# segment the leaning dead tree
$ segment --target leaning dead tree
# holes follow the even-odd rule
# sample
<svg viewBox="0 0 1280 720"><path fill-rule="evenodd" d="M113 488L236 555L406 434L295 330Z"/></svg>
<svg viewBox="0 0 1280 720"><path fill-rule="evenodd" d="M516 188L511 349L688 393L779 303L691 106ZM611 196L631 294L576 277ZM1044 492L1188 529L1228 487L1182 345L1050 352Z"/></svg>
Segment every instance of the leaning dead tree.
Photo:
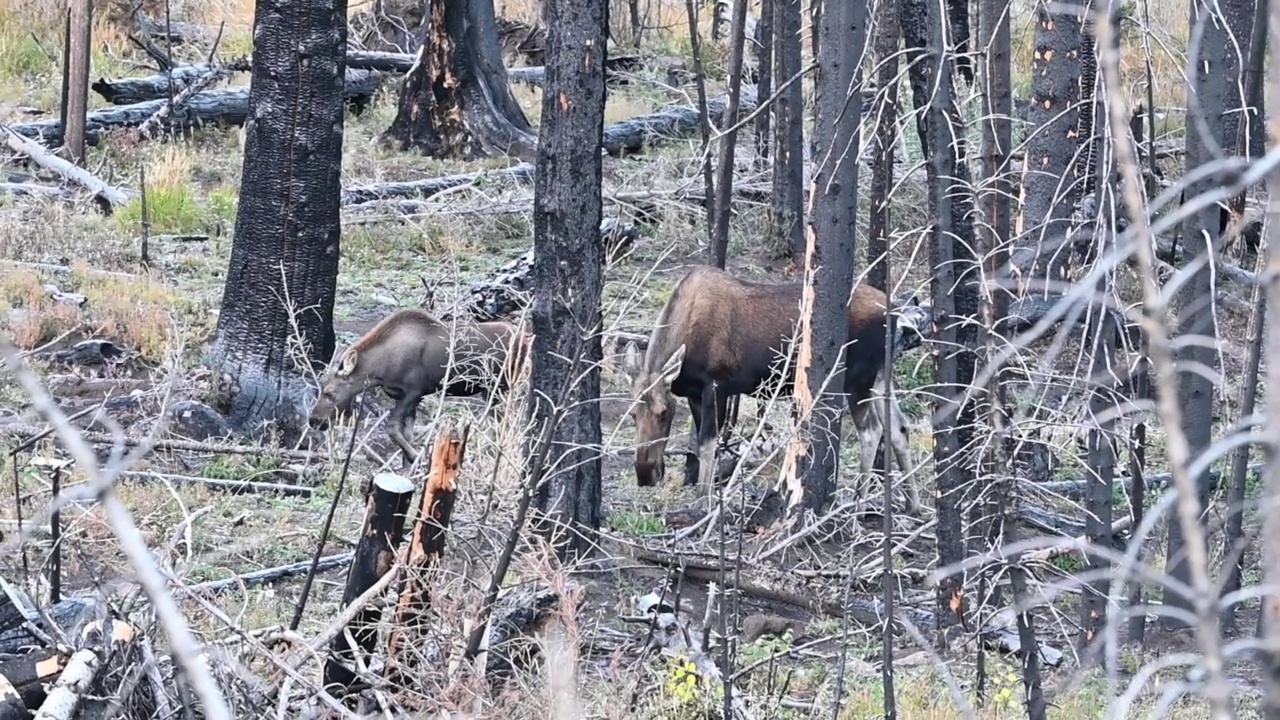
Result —
<svg viewBox="0 0 1280 720"><path fill-rule="evenodd" d="M404 79L396 117L381 137L381 141L403 150L416 148L433 157L469 158L506 155L532 160L538 143L530 124L511 93L498 42L493 0L426 0L427 34L418 54L417 62Z"/></svg>

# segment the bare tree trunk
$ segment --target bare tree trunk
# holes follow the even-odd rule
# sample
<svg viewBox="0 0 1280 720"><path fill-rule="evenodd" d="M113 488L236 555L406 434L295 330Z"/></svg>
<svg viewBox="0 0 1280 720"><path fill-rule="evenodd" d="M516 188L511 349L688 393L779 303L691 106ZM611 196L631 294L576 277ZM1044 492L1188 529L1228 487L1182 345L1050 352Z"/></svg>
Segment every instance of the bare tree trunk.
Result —
<svg viewBox="0 0 1280 720"><path fill-rule="evenodd" d="M1267 464L1262 497L1268 504L1261 514L1262 528L1260 544L1262 548L1261 584L1270 590L1262 595L1256 633L1263 640L1261 662L1266 678L1264 695L1260 704L1265 718L1280 718L1280 594L1273 589L1280 586L1280 506L1275 505L1280 496L1280 423L1273 420L1265 427L1263 449ZM1270 278L1266 291L1269 316L1273 325L1268 330L1267 346L1269 359L1280 358L1280 327L1275 326L1280 314L1280 205L1271 202L1268 206L1267 229L1267 273L1262 276ZM1270 61L1270 77L1280 77L1280 34L1270 33ZM1270 418L1280 418L1280 392L1271 391L1267 396L1266 408ZM1267 388L1280 388L1280 362L1268 362L1267 375ZM1280 196L1280 169L1272 168L1267 180L1267 186L1272 197ZM1267 93L1267 111L1270 118L1280 117L1280 93Z"/></svg>
<svg viewBox="0 0 1280 720"><path fill-rule="evenodd" d="M228 272L209 362L226 380L232 427L250 429L265 421L282 420L286 427L303 425L311 391L289 351L295 323L306 358L317 370L330 360L336 346L332 319L339 259L340 217L340 176L344 115L343 98L346 31L346 0L259 0L255 11L253 64L240 198ZM310 60L298 66L299 52Z"/></svg>
<svg viewBox="0 0 1280 720"><path fill-rule="evenodd" d="M1089 542L1102 549L1112 548L1113 485L1115 478L1115 410L1120 400L1114 389L1118 384L1115 374L1118 329L1115 315L1106 309L1091 309L1085 335L1090 345L1090 384L1094 384L1089 399L1091 425L1088 434L1088 467L1085 494L1085 534ZM1100 139L1112 137L1107 109L1103 103L1091 103L1086 107L1095 113L1088 126L1094 135L1079 138L1090 147L1091 172L1095 173L1093 185L1098 188L1098 220L1091 246L1096 247L1093 259L1104 257L1112 248L1115 212L1110 180L1115 170L1110 144ZM1100 638L1107 621L1107 604L1110 591L1110 562L1096 553L1085 553L1086 571L1093 576L1084 586L1081 604L1081 634L1078 645L1086 658ZM1104 88L1105 92L1096 92L1101 85L1095 54L1082 59L1087 71L1083 75L1090 82L1096 83L1093 90L1083 90L1094 98L1109 98L1120 92L1120 88ZM1115 294L1114 273L1107 270L1096 286L1099 297L1108 298ZM1119 52L1118 34L1112 37L1114 51ZM1092 38L1092 26L1085 34ZM1091 39L1087 49L1094 51Z"/></svg>
<svg viewBox="0 0 1280 720"><path fill-rule="evenodd" d="M729 77L728 100L725 111L725 124L731 129L722 135L716 183L717 196L714 205L714 218L710 251L711 264L723 269L726 263L729 240L730 204L734 182L734 166L738 130L732 129L736 124L742 80L747 0L735 0L730 31L731 46L728 71Z"/></svg>
<svg viewBox="0 0 1280 720"><path fill-rule="evenodd" d="M897 139L899 68L898 46L901 35L898 20L899 9L893 0L880 0L875 27L874 56L878 65L876 80L878 92L884 93L884 100L878 109L874 134L874 156L870 192L870 209L868 223L867 256L869 268L867 282L891 295L893 290L887 286L887 258L891 228L890 194L893 186L895 154Z"/></svg>
<svg viewBox="0 0 1280 720"><path fill-rule="evenodd" d="M807 248L803 223L804 141L802 83L798 80L789 85L779 96L774 106L774 120L776 143L774 155L772 225L775 236L774 247L797 264L802 263ZM776 73L775 83L780 86L801 72L801 23L800 0L774 0L774 49Z"/></svg>
<svg viewBox="0 0 1280 720"><path fill-rule="evenodd" d="M928 2L925 9L929 56L923 66L923 85L934 88L927 101L924 124L929 146L928 178L930 215L936 219L932 229L932 296L934 315L940 318L936 340L946 351L936 354L936 410L944 416L936 422L933 434L936 483L938 566L949 565L963 560L965 547L961 505L962 495L973 480L973 439L977 410L975 402L961 402L974 380L976 368L978 302L975 241L971 215L971 193L963 141L964 133L955 98L951 58L937 49L947 47L947 18L939 3ZM940 581L937 592L939 632L944 636L949 627L960 623L969 610L961 576L951 576ZM904 36L910 37L905 14L903 24Z"/></svg>
<svg viewBox="0 0 1280 720"><path fill-rule="evenodd" d="M92 4L89 0L70 0L67 13L66 36L64 56L61 119L64 130L63 142L69 154L68 158L72 163L81 164L85 153L87 98L89 84Z"/></svg>
<svg viewBox="0 0 1280 720"><path fill-rule="evenodd" d="M1064 280L1068 261L1067 231L1077 190L1070 180L1075 174L1076 159L1082 139L1072 131L1080 117L1073 109L1081 99L1084 41L1081 29L1086 0L1043 0L1036 5L1037 20L1031 100L1027 120L1033 130L1029 130L1022 182L1022 208L1014 232L1016 239L1010 257L1016 278L1024 287L1027 282Z"/></svg>
<svg viewBox="0 0 1280 720"><path fill-rule="evenodd" d="M1176 389L1190 458L1198 458L1212 442L1214 382L1194 367L1215 368L1216 320L1214 316L1213 265L1205 262L1176 294L1173 306L1176 319L1174 338L1184 339L1175 348L1175 361L1183 373ZM1188 127L1207 127L1218 147L1229 147L1235 140L1234 132L1228 134L1225 119L1228 112L1239 105L1231 101L1239 82L1240 64L1235 58L1237 43L1244 40L1232 37L1230 27L1212 18L1215 2L1195 0L1191 8L1191 25L1204 24L1197 58L1189 58L1194 91L1188 95ZM1188 218L1183 228L1184 263L1204 262L1201 256L1213 251L1210 243L1220 233L1220 209L1212 205ZM1190 586L1191 572L1183 527L1177 521L1169 523L1166 568L1170 577ZM1208 147L1200 131L1186 133L1186 167L1190 171L1215 161L1214 150ZM1196 479L1199 522L1205 523L1204 513L1209 506L1210 478L1207 466ZM1166 591L1163 603L1194 615L1194 600L1181 593ZM1188 184L1183 195L1188 198L1210 190L1216 184L1211 179ZM1187 622L1170 614L1161 617L1165 627L1186 627Z"/></svg>
<svg viewBox="0 0 1280 720"><path fill-rule="evenodd" d="M842 355L876 353L882 349L866 346L864 342L846 350L850 299L853 287L857 201L858 146L861 102L846 102L849 91L861 77L859 63L865 44L869 9L865 0L839 1L829 4L814 2L815 20L827 50L819 57L816 96L817 145L825 150L815 158L814 179L810 195L813 206L808 228L802 308L800 332L801 343L796 370L795 392L800 416L800 442L792 444L794 477L791 483L790 507L820 512L834 494L842 415Z"/></svg>
<svg viewBox="0 0 1280 720"><path fill-rule="evenodd" d="M758 33L756 38L758 66L757 103L766 103L773 91L774 33L773 26L774 0L761 0L761 15L756 27ZM770 123L772 107L759 113L756 122L756 141L757 161L762 164L769 157L771 144Z"/></svg>
<svg viewBox="0 0 1280 720"><path fill-rule="evenodd" d="M546 0L544 15L548 34L544 91L535 183L534 218L535 253L534 260L535 299L532 316L531 410L535 429L550 426L547 475L536 491L535 528L554 544L561 560L589 553L601 518L601 421L600 410L601 316L604 252L600 238L602 159L597 142L583 139L601 137L604 122L607 4L567 0Z"/></svg>
<svg viewBox="0 0 1280 720"><path fill-rule="evenodd" d="M425 0L426 35L415 64L404 78L397 115L379 140L402 150L417 148L430 157L471 159L479 157L510 155L530 162L535 155L537 141L525 115L511 93L498 42L493 0Z"/></svg>

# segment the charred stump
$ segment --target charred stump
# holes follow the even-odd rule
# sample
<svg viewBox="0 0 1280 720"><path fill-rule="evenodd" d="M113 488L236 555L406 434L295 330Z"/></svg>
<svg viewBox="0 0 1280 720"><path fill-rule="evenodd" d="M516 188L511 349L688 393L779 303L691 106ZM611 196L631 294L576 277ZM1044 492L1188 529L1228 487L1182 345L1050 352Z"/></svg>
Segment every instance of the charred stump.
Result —
<svg viewBox="0 0 1280 720"><path fill-rule="evenodd" d="M430 471L423 492L418 516L409 543L404 579L401 585L393 628L388 640L387 673L393 680L415 665L417 660L413 650L422 639L426 616L431 604L427 574L444 552L446 534L456 497L457 480L465 454L469 430L469 425L460 432L451 428L437 437L431 457Z"/></svg>
<svg viewBox="0 0 1280 720"><path fill-rule="evenodd" d="M413 483L401 475L383 473L374 477L366 502L366 510L361 535L348 575L342 602L344 608L374 585L393 567L396 549L402 538L407 514L414 491ZM330 656L326 659L323 675L323 685L327 691L339 696L352 689L357 677L346 663L352 662L355 651L344 632L340 632L330 643ZM354 616L347 629L365 655L373 650L377 635L376 623L382 609L371 604L364 607Z"/></svg>
<svg viewBox="0 0 1280 720"><path fill-rule="evenodd" d="M511 92L498 43L496 19L492 0L425 0L427 34L418 54L418 59L404 79L396 117L380 139L402 151L415 147L430 157L468 159L501 155L515 156L527 161L532 160L538 143L529 122Z"/></svg>
<svg viewBox="0 0 1280 720"><path fill-rule="evenodd" d="M304 425L311 392L299 363L322 367L335 352L333 316L339 256L340 220L340 179L344 118L342 100L346 30L346 0L330 0L302 4L271 0L259 0L254 21L255 44L239 208L215 338L207 362L218 373L231 427L248 432L274 420L290 435ZM296 335L301 342L303 358L288 352ZM309 59L299 65L299 54Z"/></svg>

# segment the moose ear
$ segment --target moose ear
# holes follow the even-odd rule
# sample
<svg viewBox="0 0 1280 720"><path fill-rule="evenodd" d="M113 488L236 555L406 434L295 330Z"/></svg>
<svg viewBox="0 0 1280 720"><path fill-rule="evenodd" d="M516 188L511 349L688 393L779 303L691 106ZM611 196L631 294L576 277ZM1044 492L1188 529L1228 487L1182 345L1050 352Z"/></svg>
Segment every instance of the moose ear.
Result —
<svg viewBox="0 0 1280 720"><path fill-rule="evenodd" d="M354 349L350 349L345 353L340 362L337 375L341 377L349 376L355 370L358 358L358 352Z"/></svg>
<svg viewBox="0 0 1280 720"><path fill-rule="evenodd" d="M634 377L640 373L642 360L641 355L636 345L633 341L628 341L624 353L623 361L621 367L623 374Z"/></svg>
<svg viewBox="0 0 1280 720"><path fill-rule="evenodd" d="M686 349L686 345L682 344L667 361L663 369L663 379L667 384L671 384L679 374L681 369Z"/></svg>

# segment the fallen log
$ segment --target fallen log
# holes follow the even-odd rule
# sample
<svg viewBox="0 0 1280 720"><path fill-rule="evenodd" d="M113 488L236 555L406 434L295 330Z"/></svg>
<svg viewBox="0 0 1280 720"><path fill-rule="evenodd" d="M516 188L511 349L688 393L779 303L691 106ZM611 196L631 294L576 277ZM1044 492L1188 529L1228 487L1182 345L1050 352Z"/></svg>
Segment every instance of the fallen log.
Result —
<svg viewBox="0 0 1280 720"><path fill-rule="evenodd" d="M314 493L314 488L284 483L208 478L165 473L153 471L141 471L126 470L117 472L119 476L136 480L140 482L172 482L176 484L185 484L198 485L235 494L279 494L286 497L297 497L310 498Z"/></svg>
<svg viewBox="0 0 1280 720"><path fill-rule="evenodd" d="M209 30L206 26L194 23L177 21L154 20L139 13L138 22L142 30L151 39L155 41L165 41L172 45L186 44L202 42L208 39Z"/></svg>
<svg viewBox="0 0 1280 720"><path fill-rule="evenodd" d="M74 200L76 196L74 192L62 187L29 183L7 183L0 183L0 194L19 196L45 197L68 201Z"/></svg>
<svg viewBox="0 0 1280 720"><path fill-rule="evenodd" d="M408 648L419 648L424 636L425 619L430 607L428 573L444 552L446 532L449 525L457 493L457 480L465 454L469 430L467 425L460 433L451 428L437 436L431 456L430 470L422 495L419 512L410 539L405 570L398 597L395 620L388 639L387 661L383 672L393 687L412 673L419 656Z"/></svg>
<svg viewBox="0 0 1280 720"><path fill-rule="evenodd" d="M24 720L30 716L22 697L13 683L2 674L0 674L0 720Z"/></svg>
<svg viewBox="0 0 1280 720"><path fill-rule="evenodd" d="M342 605L346 607L379 581L395 561L396 548L402 539L406 517L415 488L410 479L391 473L382 473L374 476L366 502L366 510L359 543L349 570ZM325 690L339 698L349 691L356 679L356 673L345 664L354 660L355 650L344 631L339 631L330 644L330 652L325 662L322 683ZM373 650L377 637L377 620L382 607L365 605L352 619L347 627L356 645L366 654Z"/></svg>
<svg viewBox="0 0 1280 720"><path fill-rule="evenodd" d="M345 188L341 192L342 205L355 206L391 199L418 198L429 198L444 191L475 183L482 179L492 179L505 176L518 182L532 182L535 168L532 163L520 163L514 166L500 170L478 171L412 181L390 182Z"/></svg>
<svg viewBox="0 0 1280 720"><path fill-rule="evenodd" d="M52 631L44 618L61 628L80 627L101 608L94 598L83 596L64 598L57 603L44 608L43 617L34 604L22 589L0 579L0 654L20 654L29 648L44 646L44 640Z"/></svg>
<svg viewBox="0 0 1280 720"><path fill-rule="evenodd" d="M33 720L73 720L80 706L93 691L100 670L128 644L132 643L135 636L133 627L121 621L109 619L110 629L104 628L102 621L95 621L87 625L81 633L83 647L72 655L35 715Z"/></svg>
<svg viewBox="0 0 1280 720"><path fill-rule="evenodd" d="M35 649L26 649L20 654L4 654L9 657L0 663L0 677L12 687L19 696L24 709L39 706L47 696L45 687L53 682L63 670L68 659L66 652L56 647L44 647ZM0 719L5 718L4 713L0 711ZM30 718L29 713L21 717Z"/></svg>
<svg viewBox="0 0 1280 720"><path fill-rule="evenodd" d="M130 105L170 97L170 88L176 94L194 85L211 74L245 72L252 70L249 59L237 59L225 64L207 63L177 66L171 72L139 77L111 79L100 78L91 84L91 89L113 105Z"/></svg>
<svg viewBox="0 0 1280 720"><path fill-rule="evenodd" d="M725 586L754 597L790 605L813 613L836 617L847 616L867 627L881 627L886 619L882 604L877 597L839 594L844 600L820 597L817 587L810 585L793 589L787 587L781 577L757 578L749 564L737 565L733 559L725 559L729 566L738 568L738 572L724 575ZM685 553L680 555L624 543L620 549L622 555L682 573L687 577L703 582L720 582L719 565L717 559ZM936 629L936 617L932 611L903 602L895 605L895 618L908 620L927 636ZM982 640L990 646L1015 656L1020 650L1017 633L1006 628L988 627L981 631ZM1041 656L1048 665L1057 666L1064 657L1060 651L1040 643Z"/></svg>
<svg viewBox="0 0 1280 720"><path fill-rule="evenodd" d="M1038 490L1072 499L1083 497L1089 481L1086 477L1071 480L1053 481L1034 483L1024 483L1025 488ZM1144 489L1148 491L1160 491L1168 487L1172 477L1170 473L1156 473L1144 476ZM1134 490L1132 476L1116 477L1112 486L1122 485L1129 494ZM1223 476L1218 470L1209 471L1210 492L1216 492ZM1247 473L1256 477L1264 468L1263 463L1254 463L1247 466Z"/></svg>
<svg viewBox="0 0 1280 720"><path fill-rule="evenodd" d="M209 581L181 587L173 590L175 597L181 597L190 593L201 592L215 593L230 588L249 587L273 582L306 573L311 569L312 560L298 562L238 575L231 578ZM316 565L316 573L347 566L353 559L354 553L348 552L321 557Z"/></svg>
<svg viewBox="0 0 1280 720"><path fill-rule="evenodd" d="M89 171L53 154L43 146L15 132L8 126L3 126L7 147L28 157L40 166L58 173L63 177L92 191L96 197L102 198L111 207L121 206L129 203L132 193L124 189L115 187L96 177Z"/></svg>
<svg viewBox="0 0 1280 720"><path fill-rule="evenodd" d="M188 99L181 108L174 109L164 125L170 131L185 131L211 125L242 126L248 115L249 85L229 88L199 92ZM88 114L86 125L86 136L90 144L95 144L102 135L113 130L140 126L169 103L166 86L162 98L141 102L98 109ZM9 125L13 131L27 138L40 141L48 147L58 147L62 142L62 128L60 120L50 119ZM382 81L383 76L362 76L354 83L349 72L343 95L352 109L357 110L368 104Z"/></svg>
<svg viewBox="0 0 1280 720"><path fill-rule="evenodd" d="M467 307L468 312L479 321L486 321L513 315L519 312L528 304L532 291L532 274L535 248L531 247L522 255L498 268L490 277L473 283L469 289L471 299ZM627 250L638 236L638 230L634 225L621 222L615 218L606 218L601 224L600 230L607 254L613 254Z"/></svg>
<svg viewBox="0 0 1280 720"><path fill-rule="evenodd" d="M348 50L346 56L346 67L398 74L407 74L417 60L417 53L404 53ZM646 59L638 55L621 55L605 59L606 81L616 85L625 84L628 80L624 73L633 72L646 64ZM508 68L508 82L541 86L545 78L545 68L541 65L528 67ZM658 64L669 65L674 58L656 58Z"/></svg>
<svg viewBox="0 0 1280 720"><path fill-rule="evenodd" d="M603 131L602 146L610 155L615 157L642 152L645 147L692 135L700 129L700 114L697 106L685 105L673 105L652 113L631 118L607 126ZM711 122L718 129L728 128L723 117L728 106L728 95L708 99L707 106ZM755 90L749 86L743 86L739 102L739 116L731 121L736 122L755 110L757 102Z"/></svg>

